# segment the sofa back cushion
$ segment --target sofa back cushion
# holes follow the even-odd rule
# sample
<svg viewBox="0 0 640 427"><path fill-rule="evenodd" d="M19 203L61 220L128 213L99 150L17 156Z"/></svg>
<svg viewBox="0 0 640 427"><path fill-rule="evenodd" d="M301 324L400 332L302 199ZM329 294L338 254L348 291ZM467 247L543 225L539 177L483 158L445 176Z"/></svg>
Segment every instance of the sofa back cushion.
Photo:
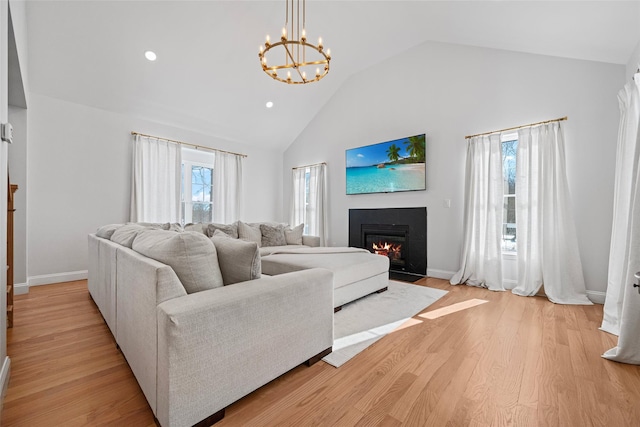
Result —
<svg viewBox="0 0 640 427"><path fill-rule="evenodd" d="M211 240L215 245L222 274L224 285L228 285L260 278L261 276L261 261L260 252L257 243L236 239L230 237L220 230L216 230Z"/></svg>
<svg viewBox="0 0 640 427"><path fill-rule="evenodd" d="M103 238L109 240L111 240L111 238L115 231L124 225L125 224L110 224L99 227L95 233L97 237Z"/></svg>
<svg viewBox="0 0 640 427"><path fill-rule="evenodd" d="M184 225L184 231L188 231L197 232L204 234L206 234L207 225L204 223L188 223Z"/></svg>
<svg viewBox="0 0 640 427"><path fill-rule="evenodd" d="M261 244L262 236L259 224L249 224L238 220L238 230L239 238L246 241L251 242L255 242L260 248Z"/></svg>
<svg viewBox="0 0 640 427"><path fill-rule="evenodd" d="M224 286L215 246L204 234L196 232L186 232L178 233L161 230L145 230L138 233L131 248L141 254L170 266L175 272L188 294Z"/></svg>
<svg viewBox="0 0 640 427"><path fill-rule="evenodd" d="M112 234L110 240L115 243L119 244L128 248L132 248L132 244L137 235L142 231L147 230L147 227L134 223L130 223L122 226L116 229Z"/></svg>

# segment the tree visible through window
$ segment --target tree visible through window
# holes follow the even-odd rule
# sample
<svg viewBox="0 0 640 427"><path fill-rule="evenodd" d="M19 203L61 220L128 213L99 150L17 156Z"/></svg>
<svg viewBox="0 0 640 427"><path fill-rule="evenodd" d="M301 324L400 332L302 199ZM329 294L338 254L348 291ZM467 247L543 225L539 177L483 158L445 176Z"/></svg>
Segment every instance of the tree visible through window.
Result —
<svg viewBox="0 0 640 427"><path fill-rule="evenodd" d="M502 141L503 159L504 200L504 211L502 235L502 250L508 252L512 252L516 251L517 228L516 223L516 158L518 141L516 136L512 136Z"/></svg>

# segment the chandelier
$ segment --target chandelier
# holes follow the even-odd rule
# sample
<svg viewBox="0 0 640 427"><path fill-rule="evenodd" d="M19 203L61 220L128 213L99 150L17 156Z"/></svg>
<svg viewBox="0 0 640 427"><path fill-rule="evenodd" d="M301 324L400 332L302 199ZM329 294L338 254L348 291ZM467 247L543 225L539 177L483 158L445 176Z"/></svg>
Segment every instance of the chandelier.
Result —
<svg viewBox="0 0 640 427"><path fill-rule="evenodd" d="M259 57L263 71L276 80L289 84L304 84L318 81L328 74L331 57L329 48L325 51L320 37L316 46L307 40L306 31L306 13L305 0L286 0L286 14L285 23L279 41L273 44L267 34L264 46L260 46ZM302 11L299 7L302 2ZM269 53L269 61L266 60Z"/></svg>

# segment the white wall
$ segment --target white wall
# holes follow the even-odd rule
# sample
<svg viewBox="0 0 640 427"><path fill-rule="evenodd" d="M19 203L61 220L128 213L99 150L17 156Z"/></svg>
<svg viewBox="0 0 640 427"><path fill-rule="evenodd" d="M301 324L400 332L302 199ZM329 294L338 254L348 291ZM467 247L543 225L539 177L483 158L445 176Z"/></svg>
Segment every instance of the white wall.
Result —
<svg viewBox="0 0 640 427"><path fill-rule="evenodd" d="M244 183L245 191L243 219L249 221L281 219L282 153L238 144L140 119L63 101L31 92L30 97L28 129L29 133L27 180L29 184L27 224L28 228L28 274L30 284L55 281L74 276L65 273L87 270L87 235L103 224L126 222L129 217L131 154L131 130L220 149L247 154L244 165Z"/></svg>
<svg viewBox="0 0 640 427"><path fill-rule="evenodd" d="M617 92L624 81L624 66L432 42L427 42L351 77L287 150L284 157L284 207L288 206L290 189L290 167L323 161L328 162L330 245L347 245L348 208L428 206L428 274L447 276L458 269L461 249L466 144L463 136L565 116L570 118L564 122L568 176L586 281L588 290L604 292L606 283L612 212L612 198L618 118ZM345 149L423 133L427 133L427 191L371 195L345 195ZM452 199L451 209L444 208L443 199Z"/></svg>

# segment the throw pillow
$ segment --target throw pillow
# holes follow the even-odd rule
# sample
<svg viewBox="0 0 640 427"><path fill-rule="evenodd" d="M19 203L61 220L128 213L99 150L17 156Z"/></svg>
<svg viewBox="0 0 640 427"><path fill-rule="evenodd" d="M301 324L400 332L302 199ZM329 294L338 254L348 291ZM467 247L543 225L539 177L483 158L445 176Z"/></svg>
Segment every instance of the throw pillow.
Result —
<svg viewBox="0 0 640 427"><path fill-rule="evenodd" d="M134 223L124 225L116 230L114 232L111 236L110 240L116 243L131 249L134 240L138 234L140 232L147 229L145 226Z"/></svg>
<svg viewBox="0 0 640 427"><path fill-rule="evenodd" d="M215 246L206 236L197 232L188 232L178 233L162 230L146 230L140 232L134 240L132 249L143 255L168 265L174 270L188 294L219 287L224 284Z"/></svg>
<svg viewBox="0 0 640 427"><path fill-rule="evenodd" d="M96 236L99 237L110 240L114 232L119 228L123 226L123 224L108 224L110 225L105 225L98 228L96 232Z"/></svg>
<svg viewBox="0 0 640 427"><path fill-rule="evenodd" d="M251 242L255 242L260 248L262 239L262 234L259 225L252 225L245 223L241 221L238 221L238 234L240 239Z"/></svg>
<svg viewBox="0 0 640 427"><path fill-rule="evenodd" d="M207 235L210 237L214 236L214 231L219 230L225 233L231 237L237 239L238 237L238 222L235 222L231 224L223 224L209 223L207 227Z"/></svg>
<svg viewBox="0 0 640 427"><path fill-rule="evenodd" d="M261 247L276 246L283 246L287 244L284 232L284 226L280 224L281 225L274 226L265 224L261 224L260 228L262 236Z"/></svg>
<svg viewBox="0 0 640 427"><path fill-rule="evenodd" d="M215 233L211 238L216 248L219 263L222 274L224 285L228 285L260 278L261 274L261 263L260 254L257 243L235 239L217 229Z"/></svg>
<svg viewBox="0 0 640 427"><path fill-rule="evenodd" d="M304 224L300 224L294 228L288 227L284 229L284 232L287 245L302 245L302 237L304 228Z"/></svg>

